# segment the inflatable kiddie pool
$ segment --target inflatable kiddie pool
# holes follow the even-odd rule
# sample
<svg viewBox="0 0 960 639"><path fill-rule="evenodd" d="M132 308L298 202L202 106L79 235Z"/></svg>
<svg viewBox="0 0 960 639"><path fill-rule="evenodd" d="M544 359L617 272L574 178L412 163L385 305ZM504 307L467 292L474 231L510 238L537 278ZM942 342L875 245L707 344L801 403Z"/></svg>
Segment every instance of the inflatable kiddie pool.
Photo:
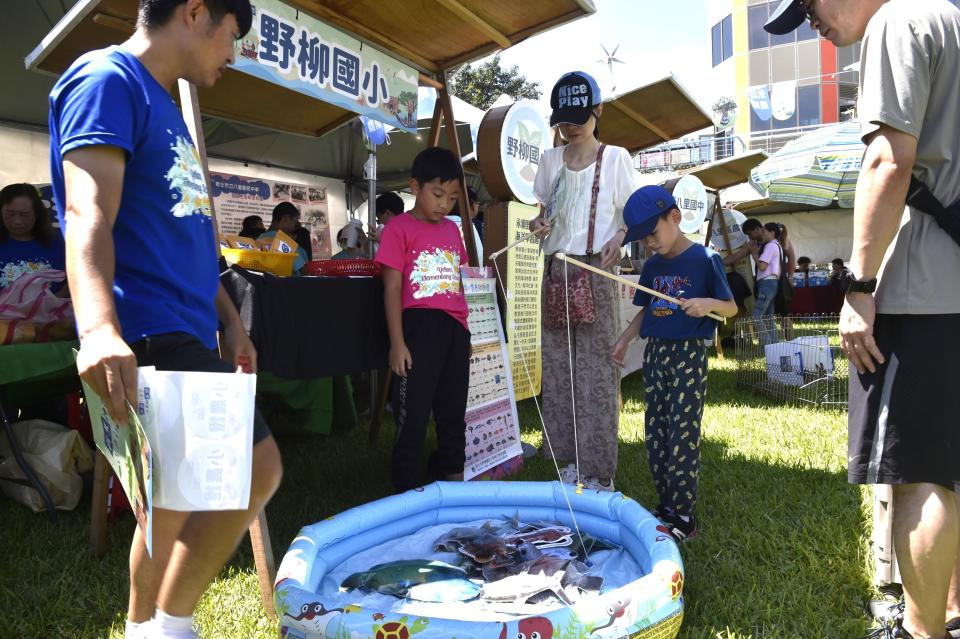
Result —
<svg viewBox="0 0 960 639"><path fill-rule="evenodd" d="M674 639L681 625L683 608L683 566L678 548L664 527L638 503L620 493L588 491L578 495L572 487L556 482L443 482L366 504L301 529L279 567L274 596L281 637L292 639L509 639L623 638ZM535 614L506 614L481 608L463 609L447 604L428 604L381 595L363 597L365 593L340 591L339 584L351 571L402 557L404 539L445 526L514 516L523 521L556 521L573 528L571 507L580 531L620 546L603 566L608 575L600 592L584 596L571 605L554 603L549 610L537 610Z"/></svg>

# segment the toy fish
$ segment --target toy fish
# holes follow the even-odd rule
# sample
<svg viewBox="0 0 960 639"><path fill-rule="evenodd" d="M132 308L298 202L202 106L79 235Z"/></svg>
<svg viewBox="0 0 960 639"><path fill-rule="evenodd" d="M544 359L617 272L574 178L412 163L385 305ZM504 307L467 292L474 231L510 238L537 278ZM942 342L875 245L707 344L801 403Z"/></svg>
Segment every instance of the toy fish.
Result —
<svg viewBox="0 0 960 639"><path fill-rule="evenodd" d="M541 593L548 592L554 594L565 604L570 605L574 602L564 590L562 582L564 574L559 572L552 575L524 572L484 584L480 591L480 597L491 602L523 603L532 597Z"/></svg>
<svg viewBox="0 0 960 639"><path fill-rule="evenodd" d="M560 559L544 555L521 566L519 572L488 582L481 588L480 596L489 601L502 601L516 603L522 603L539 594L549 591L566 604L574 603L579 597L581 591L599 591L603 581L601 577L587 575L588 567L579 562ZM489 577L498 576L491 570ZM488 576L486 569L483 575Z"/></svg>
<svg viewBox="0 0 960 639"><path fill-rule="evenodd" d="M500 536L488 533L469 540L459 546L458 551L480 564L509 565L513 560L512 556L515 551L515 546L507 544Z"/></svg>
<svg viewBox="0 0 960 639"><path fill-rule="evenodd" d="M491 521L487 521L481 527L461 527L450 530L435 541L435 551L456 552L466 543L491 535L498 536L507 532L517 530L520 526L519 522L515 517L504 521L500 526Z"/></svg>
<svg viewBox="0 0 960 639"><path fill-rule="evenodd" d="M504 538L504 541L509 544L516 544L522 541L526 541L535 545L541 548L568 546L572 543L573 535L573 531L569 527L554 525L550 525L544 527L528 526L521 530Z"/></svg>
<svg viewBox="0 0 960 639"><path fill-rule="evenodd" d="M462 602L476 598L480 591L480 585L470 580L462 579L450 579L416 585L409 588L407 597L413 600L436 603Z"/></svg>
<svg viewBox="0 0 960 639"><path fill-rule="evenodd" d="M438 561L407 560L385 563L374 566L369 570L351 575L341 583L341 590L359 589L368 592L378 592L403 598L408 596L413 586L437 582L449 581L453 582L466 581L466 572L461 568ZM466 587L461 583L456 583L456 592L466 591ZM435 596L433 590L424 590L424 596Z"/></svg>
<svg viewBox="0 0 960 639"><path fill-rule="evenodd" d="M562 559L549 555L541 554L531 560L525 562L504 566L487 565L483 567L483 576L487 582L493 582L511 576L527 572L537 574L552 575L565 569L570 562L570 559Z"/></svg>

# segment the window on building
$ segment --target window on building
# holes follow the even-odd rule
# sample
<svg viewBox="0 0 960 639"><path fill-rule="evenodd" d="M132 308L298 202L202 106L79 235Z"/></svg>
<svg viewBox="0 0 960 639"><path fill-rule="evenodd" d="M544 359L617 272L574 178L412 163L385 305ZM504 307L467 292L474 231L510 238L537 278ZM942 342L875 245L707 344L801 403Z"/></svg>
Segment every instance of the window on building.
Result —
<svg viewBox="0 0 960 639"><path fill-rule="evenodd" d="M821 112L820 89L819 85L812 85L810 86L802 86L798 89L797 112L799 116L799 127L812 126L821 124Z"/></svg>
<svg viewBox="0 0 960 639"><path fill-rule="evenodd" d="M768 18L768 4L762 4L747 7L748 17L748 45L750 50L765 48L770 46L769 34L762 28Z"/></svg>
<svg viewBox="0 0 960 639"><path fill-rule="evenodd" d="M763 120L758 117L755 111L751 109L751 133L770 131L771 121L769 118L767 120Z"/></svg>
<svg viewBox="0 0 960 639"><path fill-rule="evenodd" d="M733 56L732 15L728 15L711 28L712 50L712 63L714 67Z"/></svg>
<svg viewBox="0 0 960 639"><path fill-rule="evenodd" d="M782 35L770 35L770 46L776 46L788 44L793 44L796 42L798 29ZM770 15L774 14L780 3L779 1L768 2L768 10Z"/></svg>
<svg viewBox="0 0 960 639"><path fill-rule="evenodd" d="M796 30L797 41L815 40L819 38L819 33L810 26L809 22L806 22Z"/></svg>
<svg viewBox="0 0 960 639"><path fill-rule="evenodd" d="M716 67L718 65L723 61L722 54L722 46L721 23L717 23L711 28L712 46L712 66Z"/></svg>
<svg viewBox="0 0 960 639"><path fill-rule="evenodd" d="M733 56L733 40L732 19L732 15L727 15L722 21L722 42L723 60L725 60Z"/></svg>

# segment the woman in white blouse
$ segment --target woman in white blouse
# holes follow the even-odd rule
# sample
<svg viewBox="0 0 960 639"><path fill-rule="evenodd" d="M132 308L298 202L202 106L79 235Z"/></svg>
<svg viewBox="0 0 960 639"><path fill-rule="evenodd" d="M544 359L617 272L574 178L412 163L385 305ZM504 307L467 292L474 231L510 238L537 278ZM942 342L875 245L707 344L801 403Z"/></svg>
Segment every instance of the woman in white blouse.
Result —
<svg viewBox="0 0 960 639"><path fill-rule="evenodd" d="M589 488L612 491L617 466L620 369L608 356L620 330L619 299L616 283L595 274L589 274L595 320L574 326L557 328L548 315L559 307L548 299L548 282L559 282L570 281L579 269L553 257L557 251L608 270L617 263L626 231L622 214L624 203L638 186L630 155L624 148L601 145L598 139L598 119L603 109L597 81L584 72L566 73L552 89L550 126L558 126L566 145L543 152L535 181L535 191L541 205L541 215L530 222L530 229L545 238L542 245L545 253L542 348L543 372L543 416L564 483L582 482ZM595 217L591 236L591 211L595 201ZM594 182L600 187L594 195Z"/></svg>

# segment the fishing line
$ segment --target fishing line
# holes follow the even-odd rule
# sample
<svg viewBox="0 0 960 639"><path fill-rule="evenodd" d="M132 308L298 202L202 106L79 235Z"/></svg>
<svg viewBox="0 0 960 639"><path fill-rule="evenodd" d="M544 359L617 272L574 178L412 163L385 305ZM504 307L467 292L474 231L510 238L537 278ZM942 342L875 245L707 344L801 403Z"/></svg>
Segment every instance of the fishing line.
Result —
<svg viewBox="0 0 960 639"><path fill-rule="evenodd" d="M563 483L562 478L542 412L537 395L532 394L536 409L543 428L544 436L558 477L561 481L561 488L575 531L586 554L585 560L589 555L576 519L574 510L567 494L567 490ZM523 349L518 349L522 366L526 375L529 387L532 393L534 386L532 377ZM508 299L508 292L504 284L497 262L493 260L494 267L499 285L505 301Z"/></svg>

